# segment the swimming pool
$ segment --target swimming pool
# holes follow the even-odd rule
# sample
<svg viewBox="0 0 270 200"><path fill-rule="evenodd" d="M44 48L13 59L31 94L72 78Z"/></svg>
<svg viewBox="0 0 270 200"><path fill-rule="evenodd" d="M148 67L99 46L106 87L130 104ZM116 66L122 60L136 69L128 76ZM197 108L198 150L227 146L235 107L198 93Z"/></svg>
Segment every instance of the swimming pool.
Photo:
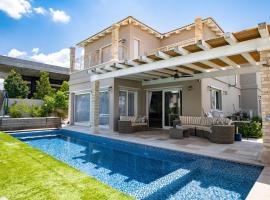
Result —
<svg viewBox="0 0 270 200"><path fill-rule="evenodd" d="M58 130L56 131L35 132L12 134L13 136L50 155L89 175L94 177L103 182L138 199L152 200L157 199L161 200L164 199L224 199L228 200L241 199L245 199L248 193L264 167L259 166L247 165L181 152L168 150L127 142L66 130Z"/></svg>

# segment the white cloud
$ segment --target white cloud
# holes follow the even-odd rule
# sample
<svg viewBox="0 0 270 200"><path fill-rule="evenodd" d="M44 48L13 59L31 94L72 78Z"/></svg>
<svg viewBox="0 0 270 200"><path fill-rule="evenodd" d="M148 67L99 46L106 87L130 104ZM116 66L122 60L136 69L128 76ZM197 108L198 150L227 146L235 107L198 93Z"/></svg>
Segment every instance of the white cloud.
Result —
<svg viewBox="0 0 270 200"><path fill-rule="evenodd" d="M11 17L15 19L20 19L22 16L32 12L31 5L28 0L0 0L0 10L4 11L6 13Z"/></svg>
<svg viewBox="0 0 270 200"><path fill-rule="evenodd" d="M13 18L18 20L18 19L22 18L22 16L29 14L33 12L37 14L44 15L48 15L53 18L52 19L54 22L59 23L68 23L70 20L70 16L64 11L51 8L48 10L42 7L38 7L32 8L31 3L32 0L0 0L0 11L4 12L9 16Z"/></svg>
<svg viewBox="0 0 270 200"><path fill-rule="evenodd" d="M25 58L27 55L27 53L23 51L18 50L13 48L14 49L12 49L8 52L8 56L18 58Z"/></svg>
<svg viewBox="0 0 270 200"><path fill-rule="evenodd" d="M70 62L69 58L69 54L70 52L68 48L61 49L61 50L56 52L45 54L40 52L39 48L33 48L32 51L32 55L27 54L27 52L18 50L14 48L8 52L7 56L12 57L30 60L43 63L60 66L65 67L69 67Z"/></svg>
<svg viewBox="0 0 270 200"><path fill-rule="evenodd" d="M30 56L30 60L31 59L35 61L44 63L49 64L66 67L69 67L69 51L68 47L57 52L47 54L41 53L34 55Z"/></svg>
<svg viewBox="0 0 270 200"><path fill-rule="evenodd" d="M36 7L35 9L34 7L34 11L38 14L45 15L47 13L46 9L45 9L42 7Z"/></svg>
<svg viewBox="0 0 270 200"><path fill-rule="evenodd" d="M34 55L39 53L39 48L34 48L33 47L32 52Z"/></svg>
<svg viewBox="0 0 270 200"><path fill-rule="evenodd" d="M49 10L51 15L54 22L64 23L68 23L70 20L70 16L68 15L63 11L59 10L55 10L51 8Z"/></svg>

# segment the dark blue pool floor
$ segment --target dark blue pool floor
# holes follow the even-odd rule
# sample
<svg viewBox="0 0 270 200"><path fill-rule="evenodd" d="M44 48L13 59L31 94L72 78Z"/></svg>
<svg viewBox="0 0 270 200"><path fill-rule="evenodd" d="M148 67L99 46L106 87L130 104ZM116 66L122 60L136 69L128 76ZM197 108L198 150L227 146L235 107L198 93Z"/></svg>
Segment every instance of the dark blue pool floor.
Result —
<svg viewBox="0 0 270 200"><path fill-rule="evenodd" d="M179 152L171 151L155 148L98 137L89 137L79 133L80 137L76 137L75 132L62 132L56 137L47 137L36 139L23 139L23 141L70 165L91 176L95 177L99 180L111 186L136 198L149 200L158 199L160 200L165 199L204 199L211 200L222 199L226 200L241 199L245 199L248 193L255 182L263 167L246 165ZM50 132L55 133L59 134L59 132Z"/></svg>

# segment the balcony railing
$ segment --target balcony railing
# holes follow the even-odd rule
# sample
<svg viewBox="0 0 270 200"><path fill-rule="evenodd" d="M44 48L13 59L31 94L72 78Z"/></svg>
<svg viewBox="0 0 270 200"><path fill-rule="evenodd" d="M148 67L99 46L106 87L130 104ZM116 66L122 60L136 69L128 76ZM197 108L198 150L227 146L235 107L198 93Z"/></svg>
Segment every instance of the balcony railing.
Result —
<svg viewBox="0 0 270 200"><path fill-rule="evenodd" d="M89 68L95 66L100 65L103 63L107 63L111 61L112 59L111 47L103 51L101 53L100 50L95 51L91 53L88 57L82 56L75 59L75 69L77 70L81 70ZM123 60L127 59L127 47L123 45L119 45L118 56L119 60Z"/></svg>
<svg viewBox="0 0 270 200"><path fill-rule="evenodd" d="M109 49L97 50L93 52L87 57L82 56L78 58L76 58L75 63L75 69L77 70L81 70L89 68L95 66L102 66L102 64L109 63L112 59L111 47L109 45L108 48ZM145 55L150 55L155 53L158 51L168 51L174 49L175 47L184 46L192 44L195 44L195 38L190 38L192 39L185 40L175 43L165 46L154 49L144 52ZM118 53L119 60L126 60L127 58L127 54L128 50L126 46L119 44L119 48Z"/></svg>
<svg viewBox="0 0 270 200"><path fill-rule="evenodd" d="M193 38L185 40L175 43L165 46L161 47L145 52L146 55L150 55L155 53L159 51L168 51L180 46L180 47L188 45L195 44L195 38Z"/></svg>

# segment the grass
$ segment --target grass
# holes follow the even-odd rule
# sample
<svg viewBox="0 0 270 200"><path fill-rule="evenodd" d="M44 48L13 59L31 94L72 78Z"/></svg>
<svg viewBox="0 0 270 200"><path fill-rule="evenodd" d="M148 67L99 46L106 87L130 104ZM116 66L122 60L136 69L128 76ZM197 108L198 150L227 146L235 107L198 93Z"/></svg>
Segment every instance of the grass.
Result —
<svg viewBox="0 0 270 200"><path fill-rule="evenodd" d="M39 200L51 200L60 199L67 200L65 199L73 200L82 199L93 200L111 199L124 200L132 198L100 182L94 178L82 173L66 164L61 162L46 154L0 131L0 198L5 197L11 200L24 200L28 199Z"/></svg>

